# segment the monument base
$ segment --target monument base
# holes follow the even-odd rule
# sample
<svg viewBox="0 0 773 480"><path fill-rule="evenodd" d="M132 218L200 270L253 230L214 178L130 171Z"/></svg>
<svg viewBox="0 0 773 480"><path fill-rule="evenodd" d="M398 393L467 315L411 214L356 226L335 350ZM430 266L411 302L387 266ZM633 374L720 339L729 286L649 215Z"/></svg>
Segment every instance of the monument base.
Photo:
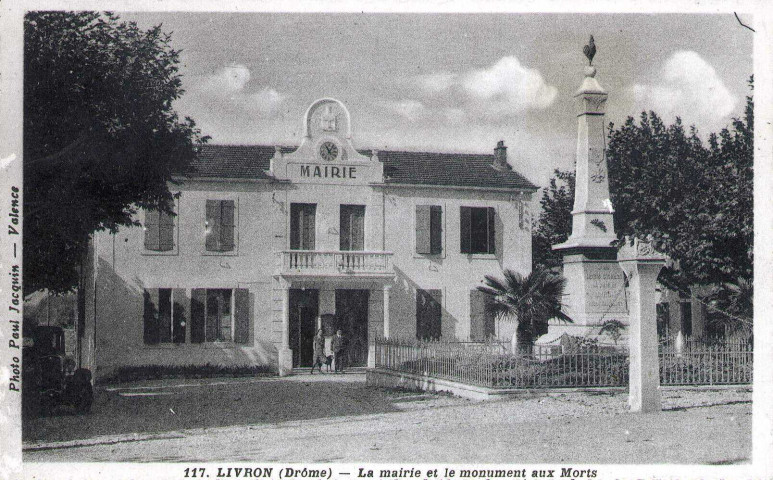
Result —
<svg viewBox="0 0 773 480"><path fill-rule="evenodd" d="M550 323L548 333L537 340L537 344L554 344L564 335L575 337L592 338L603 344L614 344L614 338L608 333L600 333L603 323L610 320L617 320L624 326L616 343L625 342L628 336L628 305L625 286L625 276L617 260L617 248L608 246L576 246L567 243L553 248L563 251L563 275L567 280L562 312L572 319L572 323L567 323L556 320Z"/></svg>
<svg viewBox="0 0 773 480"><path fill-rule="evenodd" d="M606 320L618 320L627 324L628 309L625 288L625 276L617 261L616 250L612 248L593 248L595 249L567 250L563 258L563 275L567 281L563 310L573 321L573 325L600 325Z"/></svg>

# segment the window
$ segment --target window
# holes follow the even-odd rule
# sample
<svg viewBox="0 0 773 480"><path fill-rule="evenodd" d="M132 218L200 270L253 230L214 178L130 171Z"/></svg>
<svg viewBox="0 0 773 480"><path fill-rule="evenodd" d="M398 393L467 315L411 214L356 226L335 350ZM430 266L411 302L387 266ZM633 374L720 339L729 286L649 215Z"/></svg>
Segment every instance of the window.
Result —
<svg viewBox="0 0 773 480"><path fill-rule="evenodd" d="M416 205L416 253L423 254L438 254L442 253L442 206Z"/></svg>
<svg viewBox="0 0 773 480"><path fill-rule="evenodd" d="M191 343L232 341L239 343L248 343L250 325L249 302L249 293L247 289L193 289L191 293Z"/></svg>
<svg viewBox="0 0 773 480"><path fill-rule="evenodd" d="M238 343L249 343L250 333L249 289L194 289L189 292L185 289L157 288L144 290L144 343L148 345L197 343L223 341L232 341Z"/></svg>
<svg viewBox="0 0 773 480"><path fill-rule="evenodd" d="M230 252L234 250L235 244L235 202L232 200L206 200L206 250L212 252Z"/></svg>
<svg viewBox="0 0 773 480"><path fill-rule="evenodd" d="M290 233L290 248L293 250L315 250L315 220L316 204L306 204L292 203L291 208Z"/></svg>
<svg viewBox="0 0 773 480"><path fill-rule="evenodd" d="M493 303L492 297L476 289L470 292L470 339L474 341L486 341L496 336L495 318L489 306Z"/></svg>
<svg viewBox="0 0 773 480"><path fill-rule="evenodd" d="M231 289L209 289L206 293L205 339L207 342L218 341L228 341L232 340L231 334L232 326Z"/></svg>
<svg viewBox="0 0 773 480"><path fill-rule="evenodd" d="M162 252L172 251L174 248L174 218L171 214L154 210L148 210L145 212L144 233L145 233L144 244L146 250Z"/></svg>
<svg viewBox="0 0 773 480"><path fill-rule="evenodd" d="M160 289L145 289L144 294L144 343L150 345L162 343L184 343L186 336L186 319L185 310L186 297L184 289L158 288Z"/></svg>
<svg viewBox="0 0 773 480"><path fill-rule="evenodd" d="M441 309L442 295L441 290L422 290L417 290L416 305L416 322L417 320L416 334L417 338L423 340L438 340L441 336L441 323L442 313Z"/></svg>
<svg viewBox="0 0 773 480"><path fill-rule="evenodd" d="M477 208L475 207L460 207L460 249L461 253L468 253L472 254L481 253L495 254L495 209L490 207Z"/></svg>
<svg viewBox="0 0 773 480"><path fill-rule="evenodd" d="M365 205L340 205L340 251L360 251L364 250L364 229L365 209Z"/></svg>

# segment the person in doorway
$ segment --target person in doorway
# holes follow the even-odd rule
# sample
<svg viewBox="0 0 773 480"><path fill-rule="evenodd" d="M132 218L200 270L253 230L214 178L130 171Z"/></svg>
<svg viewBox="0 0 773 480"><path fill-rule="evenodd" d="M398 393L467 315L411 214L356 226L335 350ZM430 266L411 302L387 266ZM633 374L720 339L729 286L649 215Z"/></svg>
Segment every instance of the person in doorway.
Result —
<svg viewBox="0 0 773 480"><path fill-rule="evenodd" d="M334 354L334 371L337 372L343 373L345 364L345 355L346 341L341 329L338 329L335 336L333 337L331 346Z"/></svg>
<svg viewBox="0 0 773 480"><path fill-rule="evenodd" d="M322 366L326 359L324 351L325 343L325 339L321 328L316 331L313 341L313 363L310 374L313 374L314 369L316 366L321 374L322 371Z"/></svg>

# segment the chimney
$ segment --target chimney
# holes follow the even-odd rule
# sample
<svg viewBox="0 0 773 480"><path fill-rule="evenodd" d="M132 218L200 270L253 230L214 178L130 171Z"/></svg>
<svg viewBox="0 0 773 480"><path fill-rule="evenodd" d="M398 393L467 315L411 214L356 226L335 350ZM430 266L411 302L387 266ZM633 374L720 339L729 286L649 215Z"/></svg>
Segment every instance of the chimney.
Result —
<svg viewBox="0 0 773 480"><path fill-rule="evenodd" d="M495 156L493 165L495 169L500 170L512 170L512 167L508 164L507 159L507 148L504 144L504 140L500 140L497 144L497 146L494 150Z"/></svg>

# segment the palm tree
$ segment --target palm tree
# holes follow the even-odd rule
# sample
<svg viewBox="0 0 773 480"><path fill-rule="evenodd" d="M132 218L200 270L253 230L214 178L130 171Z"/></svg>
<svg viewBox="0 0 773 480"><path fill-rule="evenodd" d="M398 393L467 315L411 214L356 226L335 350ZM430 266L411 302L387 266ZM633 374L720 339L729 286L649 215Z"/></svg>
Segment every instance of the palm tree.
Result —
<svg viewBox="0 0 773 480"><path fill-rule="evenodd" d="M478 290L490 296L492 301L487 303L486 310L498 318L511 319L518 323L512 340L513 350L530 353L537 338L547 332L548 320L555 318L571 323L572 319L561 311L563 294L567 281L561 276L544 269L536 269L525 277L509 269L504 269L503 280L490 275L485 275L484 286L477 286Z"/></svg>

